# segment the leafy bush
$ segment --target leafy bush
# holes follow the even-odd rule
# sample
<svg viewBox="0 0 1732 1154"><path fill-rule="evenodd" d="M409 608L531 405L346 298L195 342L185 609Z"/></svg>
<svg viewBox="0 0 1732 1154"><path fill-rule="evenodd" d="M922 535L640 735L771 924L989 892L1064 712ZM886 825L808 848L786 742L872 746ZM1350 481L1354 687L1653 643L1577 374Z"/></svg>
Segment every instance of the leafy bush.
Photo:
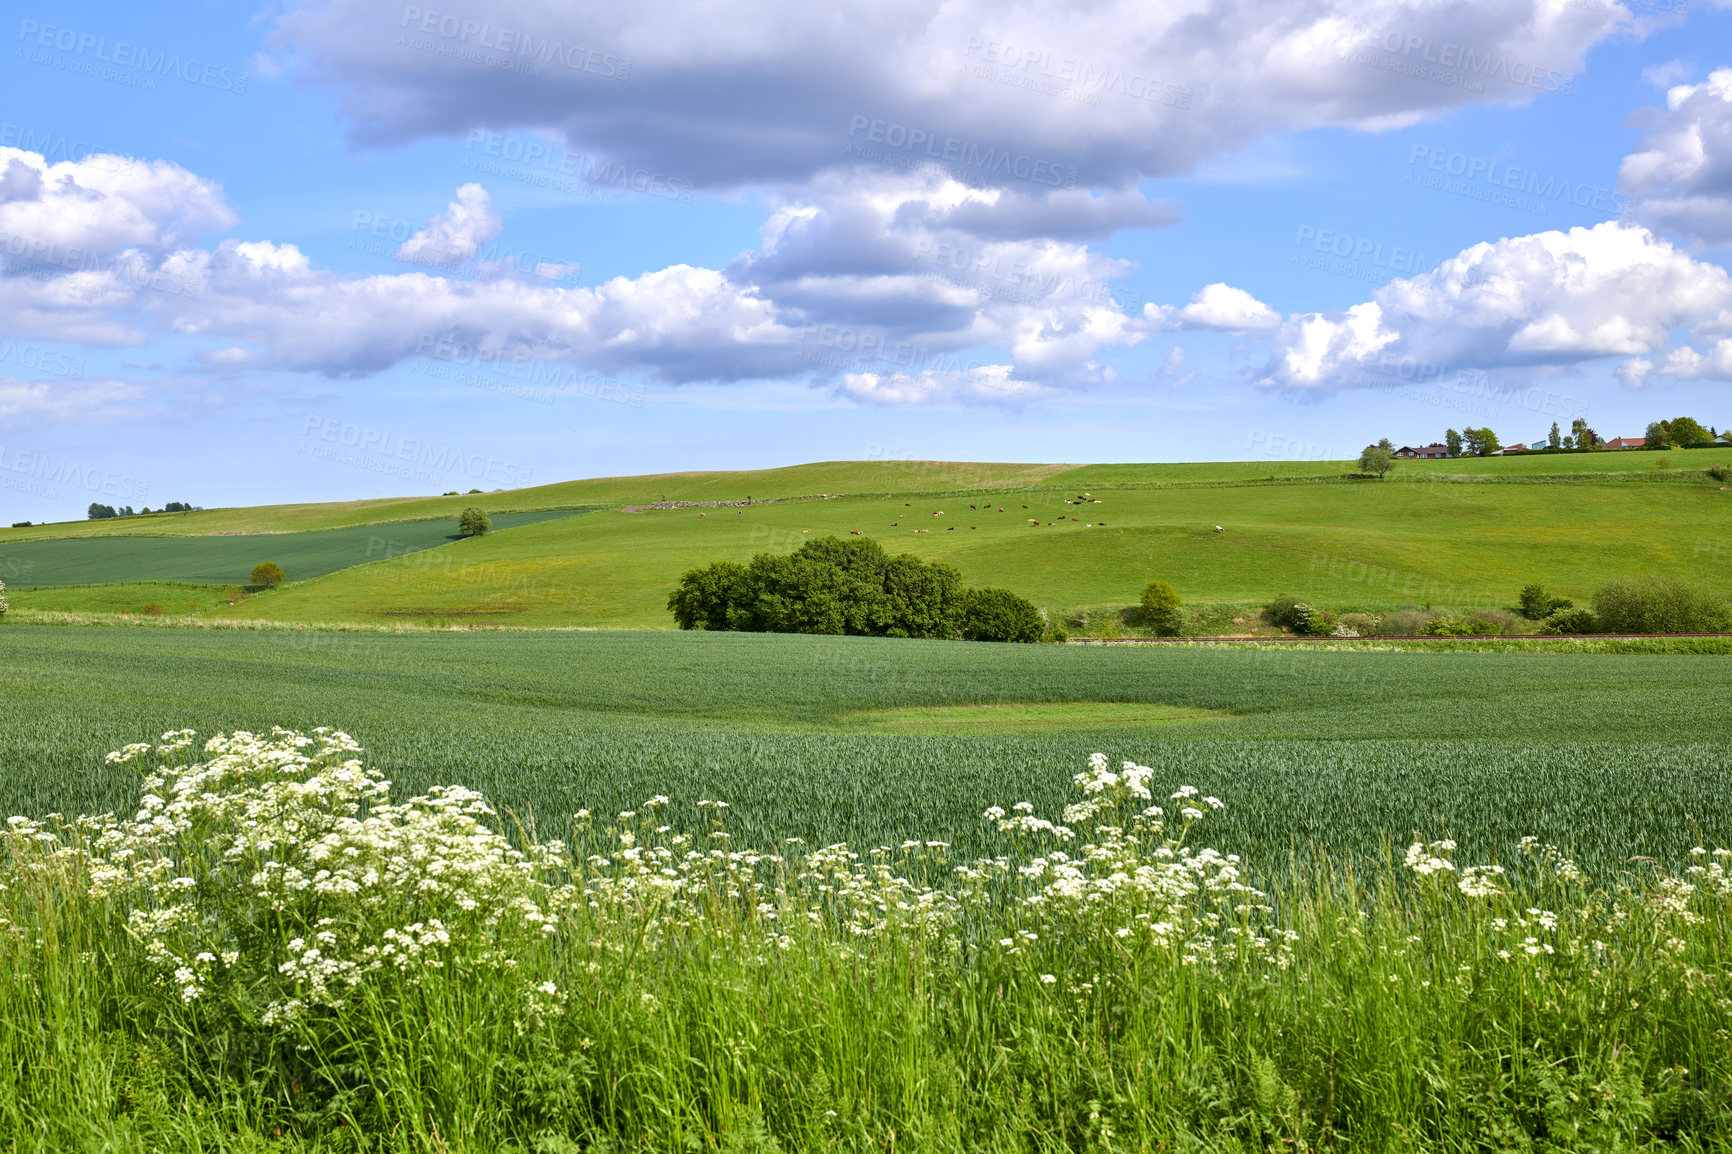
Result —
<svg viewBox="0 0 1732 1154"><path fill-rule="evenodd" d="M1502 632L1499 623L1482 615L1467 616L1443 615L1434 617L1421 628L1419 635L1435 637L1489 636Z"/></svg>
<svg viewBox="0 0 1732 1154"><path fill-rule="evenodd" d="M1272 624L1302 636L1325 636L1330 634L1335 626L1334 615L1319 610L1288 595L1282 593L1264 611L1265 618Z"/></svg>
<svg viewBox="0 0 1732 1154"><path fill-rule="evenodd" d="M1593 611L1585 607L1574 607L1559 610L1548 617L1541 625L1540 633L1551 635L1566 635L1589 634L1603 632L1600 621Z"/></svg>
<svg viewBox="0 0 1732 1154"><path fill-rule="evenodd" d="M478 507L468 507L461 512L459 519L459 534L466 537L482 535L491 530L491 520L485 511Z"/></svg>
<svg viewBox="0 0 1732 1154"><path fill-rule="evenodd" d="M261 586L265 588L274 588L282 584L286 578L285 574L281 567L275 562L266 562L255 566L251 574L251 583L256 586Z"/></svg>
<svg viewBox="0 0 1732 1154"><path fill-rule="evenodd" d="M1378 621L1377 632L1379 636L1418 636L1427 624L1436 615L1426 612L1409 608L1385 615Z"/></svg>
<svg viewBox="0 0 1732 1154"><path fill-rule="evenodd" d="M147 616L161 616L165 615L166 611L163 605L158 602L149 602L142 608L141 612Z"/></svg>
<svg viewBox="0 0 1732 1154"><path fill-rule="evenodd" d="M1144 622L1159 636L1176 636L1180 630L1180 619L1179 610L1184 603L1172 585L1166 581L1156 580L1145 587L1140 598L1140 606Z"/></svg>
<svg viewBox="0 0 1732 1154"><path fill-rule="evenodd" d="M1724 482L1732 475L1732 471L1729 471L1726 466L1717 464L1709 467L1706 471L1707 475L1715 481Z"/></svg>
<svg viewBox="0 0 1732 1154"><path fill-rule="evenodd" d="M1523 587L1519 595L1518 601L1521 615L1530 620L1543 620L1559 610L1572 607L1573 603L1572 599L1553 596L1545 591L1543 587L1537 584L1530 584Z"/></svg>
<svg viewBox="0 0 1732 1154"><path fill-rule="evenodd" d="M1379 623L1378 618L1368 614L1360 613L1343 613L1337 621L1337 632L1350 631L1353 636L1370 636L1375 632Z"/></svg>
<svg viewBox="0 0 1732 1154"><path fill-rule="evenodd" d="M1024 598L1008 590L987 587L967 590L963 598L962 635L965 640L978 641L1032 643L1040 641L1045 631L1045 624L1036 606Z"/></svg>
<svg viewBox="0 0 1732 1154"><path fill-rule="evenodd" d="M1593 596L1593 607L1606 632L1655 633L1721 633L1732 627L1732 614L1725 600L1715 593L1681 580L1659 577L1641 577L1606 583Z"/></svg>
<svg viewBox="0 0 1732 1154"><path fill-rule="evenodd" d="M832 536L808 541L792 555L758 554L746 567L726 561L686 572L667 603L680 628L921 638L954 638L962 634L965 592L959 572L950 566L905 554L891 557L875 539L846 540Z"/></svg>

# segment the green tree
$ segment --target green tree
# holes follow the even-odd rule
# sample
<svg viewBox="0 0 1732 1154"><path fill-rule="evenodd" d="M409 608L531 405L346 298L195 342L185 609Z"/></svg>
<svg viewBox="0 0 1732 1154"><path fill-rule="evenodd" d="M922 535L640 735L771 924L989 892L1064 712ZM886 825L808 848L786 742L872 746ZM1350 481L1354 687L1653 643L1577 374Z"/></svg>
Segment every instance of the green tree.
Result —
<svg viewBox="0 0 1732 1154"><path fill-rule="evenodd" d="M1462 435L1452 428L1446 431L1445 443L1448 456L1456 457L1461 455L1463 442Z"/></svg>
<svg viewBox="0 0 1732 1154"><path fill-rule="evenodd" d="M119 515L113 507L94 502L89 505L87 512L87 518L91 520L113 518Z"/></svg>
<svg viewBox="0 0 1732 1154"><path fill-rule="evenodd" d="M491 528L490 518L486 512L480 508L471 506L463 510L459 518L459 535L466 537L478 536L487 533Z"/></svg>
<svg viewBox="0 0 1732 1154"><path fill-rule="evenodd" d="M1475 456L1487 456L1501 449L1497 436L1489 427L1481 428L1468 427L1463 430L1462 436L1470 453Z"/></svg>
<svg viewBox="0 0 1732 1154"><path fill-rule="evenodd" d="M1394 460L1392 452L1380 445L1370 445L1363 450L1358 462L1358 472L1373 474L1382 479L1393 466Z"/></svg>
<svg viewBox="0 0 1732 1154"><path fill-rule="evenodd" d="M1713 443L1714 436L1697 421L1689 417L1679 417L1664 423L1668 426L1672 445L1679 447L1686 447Z"/></svg>
<svg viewBox="0 0 1732 1154"><path fill-rule="evenodd" d="M679 585L669 596L667 604L680 628L686 630L738 630L746 628L746 606L748 599L747 568L742 564L724 561L689 571L681 576Z"/></svg>
<svg viewBox="0 0 1732 1154"><path fill-rule="evenodd" d="M1521 589L1518 600L1521 615L1530 620L1543 620L1559 610L1573 607L1572 599L1550 595L1540 584L1528 584Z"/></svg>
<svg viewBox="0 0 1732 1154"><path fill-rule="evenodd" d="M1180 623L1179 610L1184 602L1171 584L1163 580L1156 580L1149 583L1141 593L1140 606L1143 619L1159 636L1175 636L1179 633Z"/></svg>
<svg viewBox="0 0 1732 1154"><path fill-rule="evenodd" d="M255 566L251 574L251 584L269 589L281 585L286 578L281 566L274 562L266 562Z"/></svg>
<svg viewBox="0 0 1732 1154"><path fill-rule="evenodd" d="M1547 444L1550 449L1556 450L1561 447L1561 442L1560 429L1558 423L1554 421L1551 426L1547 439Z"/></svg>
<svg viewBox="0 0 1732 1154"><path fill-rule="evenodd" d="M1036 606L1024 598L1008 590L988 587L967 590L962 615L962 635L965 640L978 641L1031 643L1040 641L1045 631L1045 622Z"/></svg>
<svg viewBox="0 0 1732 1154"><path fill-rule="evenodd" d="M1377 443L1377 447L1386 451L1393 453L1395 449L1393 442L1389 438L1385 437L1380 439Z"/></svg>
<svg viewBox="0 0 1732 1154"><path fill-rule="evenodd" d="M962 630L965 592L960 573L951 566L906 554L890 557L875 539L843 539L832 536L810 540L792 555L759 554L746 566L723 562L686 572L667 602L680 628L837 634L922 638L956 638Z"/></svg>

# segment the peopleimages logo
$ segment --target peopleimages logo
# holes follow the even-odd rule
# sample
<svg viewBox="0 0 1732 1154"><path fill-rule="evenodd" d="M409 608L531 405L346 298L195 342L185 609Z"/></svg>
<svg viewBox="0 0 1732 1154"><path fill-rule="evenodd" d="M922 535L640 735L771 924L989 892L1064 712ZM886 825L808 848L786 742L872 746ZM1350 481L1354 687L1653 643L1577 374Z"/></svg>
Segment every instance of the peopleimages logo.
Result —
<svg viewBox="0 0 1732 1154"><path fill-rule="evenodd" d="M1454 191L1476 190L1471 194L1483 199L1493 192L1506 197L1511 205L1544 214L1549 200L1616 215L1628 214L1634 204L1632 199L1606 186L1577 181L1500 160L1417 143L1411 147L1407 182ZM1462 178L1459 187L1449 187L1443 176ZM1429 178L1428 172L1443 175Z"/></svg>
<svg viewBox="0 0 1732 1154"><path fill-rule="evenodd" d="M511 57L516 56L537 64L558 63L571 70L623 81L630 77L631 59L578 45L571 45L543 36L538 40L533 33L499 26L453 14L406 6L401 23L402 28Z"/></svg>
<svg viewBox="0 0 1732 1154"><path fill-rule="evenodd" d="M533 470L446 445L435 445L421 439L402 437L392 433L314 415L305 418L301 453L360 467L374 467L361 463L368 455L380 463L379 471L392 471L386 467L401 462L446 474L457 474L513 487L530 484ZM343 459L337 449L353 450L358 459ZM415 480L428 480L432 473L413 474Z"/></svg>
<svg viewBox="0 0 1732 1154"><path fill-rule="evenodd" d="M1416 65L1429 65L1480 80L1496 80L1549 92L1568 94L1573 91L1573 77L1555 69L1446 40L1440 41L1433 36L1361 25L1354 28L1354 39L1390 58ZM1427 79L1443 79L1443 74L1427 72ZM1374 63L1373 59L1361 58L1360 63Z"/></svg>
<svg viewBox="0 0 1732 1154"><path fill-rule="evenodd" d="M1077 168L1055 163L1049 160L978 144L954 137L942 137L929 131L855 114L850 120L849 138L864 134L864 142L849 144L848 153L871 159L884 159L883 150L870 147L875 144L902 151L907 157L928 159L935 164L952 165L984 175L1010 176L1056 187L1072 187L1077 181Z"/></svg>
<svg viewBox="0 0 1732 1154"><path fill-rule="evenodd" d="M148 491L148 483L103 469L54 458L40 452L20 451L0 444L0 471L128 501L146 499Z"/></svg>
<svg viewBox="0 0 1732 1154"><path fill-rule="evenodd" d="M245 93L250 75L243 71L164 51L153 53L147 47L117 40L111 46L106 37L27 19L22 21L18 39L31 45L161 77L179 79L187 83L238 94ZM22 47L16 55L24 56Z"/></svg>

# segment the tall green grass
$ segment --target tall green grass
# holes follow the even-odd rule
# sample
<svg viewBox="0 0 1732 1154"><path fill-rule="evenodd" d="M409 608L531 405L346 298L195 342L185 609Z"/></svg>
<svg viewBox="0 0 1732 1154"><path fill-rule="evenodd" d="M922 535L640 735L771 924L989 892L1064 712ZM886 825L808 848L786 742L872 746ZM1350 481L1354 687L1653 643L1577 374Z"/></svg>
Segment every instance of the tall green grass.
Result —
<svg viewBox="0 0 1732 1154"><path fill-rule="evenodd" d="M1199 794L1146 795L1154 771L1097 763L1078 776L1063 831L1022 810L987 812L997 853L970 863L930 840L874 852L790 845L774 856L732 848L717 806L700 832L666 829L656 797L615 818L577 824L566 846L507 839L481 800L459 789L391 803L341 735L231 740L185 766L186 735L170 734L137 820L11 825L0 847L0 1066L0 1138L10 1150L908 1150L1723 1150L1732 1134L1732 887L1722 851L1675 875L1644 865L1592 879L1552 847L1510 840L1498 871L1454 864L1448 843L1419 840L1365 886L1324 864L1260 893L1229 856Z"/></svg>

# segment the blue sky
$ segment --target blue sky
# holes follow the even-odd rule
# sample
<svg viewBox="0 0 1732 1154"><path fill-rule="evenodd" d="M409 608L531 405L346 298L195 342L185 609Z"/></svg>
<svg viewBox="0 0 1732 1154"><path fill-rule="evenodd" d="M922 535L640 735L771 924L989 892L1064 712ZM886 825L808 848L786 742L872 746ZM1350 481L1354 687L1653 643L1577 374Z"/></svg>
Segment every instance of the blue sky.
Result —
<svg viewBox="0 0 1732 1154"><path fill-rule="evenodd" d="M487 489L589 476L875 458L1072 461L1344 458L1380 436L1419 444L1466 425L1490 425L1508 444L1582 417L1604 436L1639 435L1647 421L1684 414L1732 426L1721 399L1732 372L1732 58L1732 16L1723 5L1560 0L1476 4L1206 0L1170 5L835 4L601 6L528 0L462 7L329 0L284 6L60 4L16 8L0 113L0 515L37 521L81 516L86 503L230 505Z"/></svg>

